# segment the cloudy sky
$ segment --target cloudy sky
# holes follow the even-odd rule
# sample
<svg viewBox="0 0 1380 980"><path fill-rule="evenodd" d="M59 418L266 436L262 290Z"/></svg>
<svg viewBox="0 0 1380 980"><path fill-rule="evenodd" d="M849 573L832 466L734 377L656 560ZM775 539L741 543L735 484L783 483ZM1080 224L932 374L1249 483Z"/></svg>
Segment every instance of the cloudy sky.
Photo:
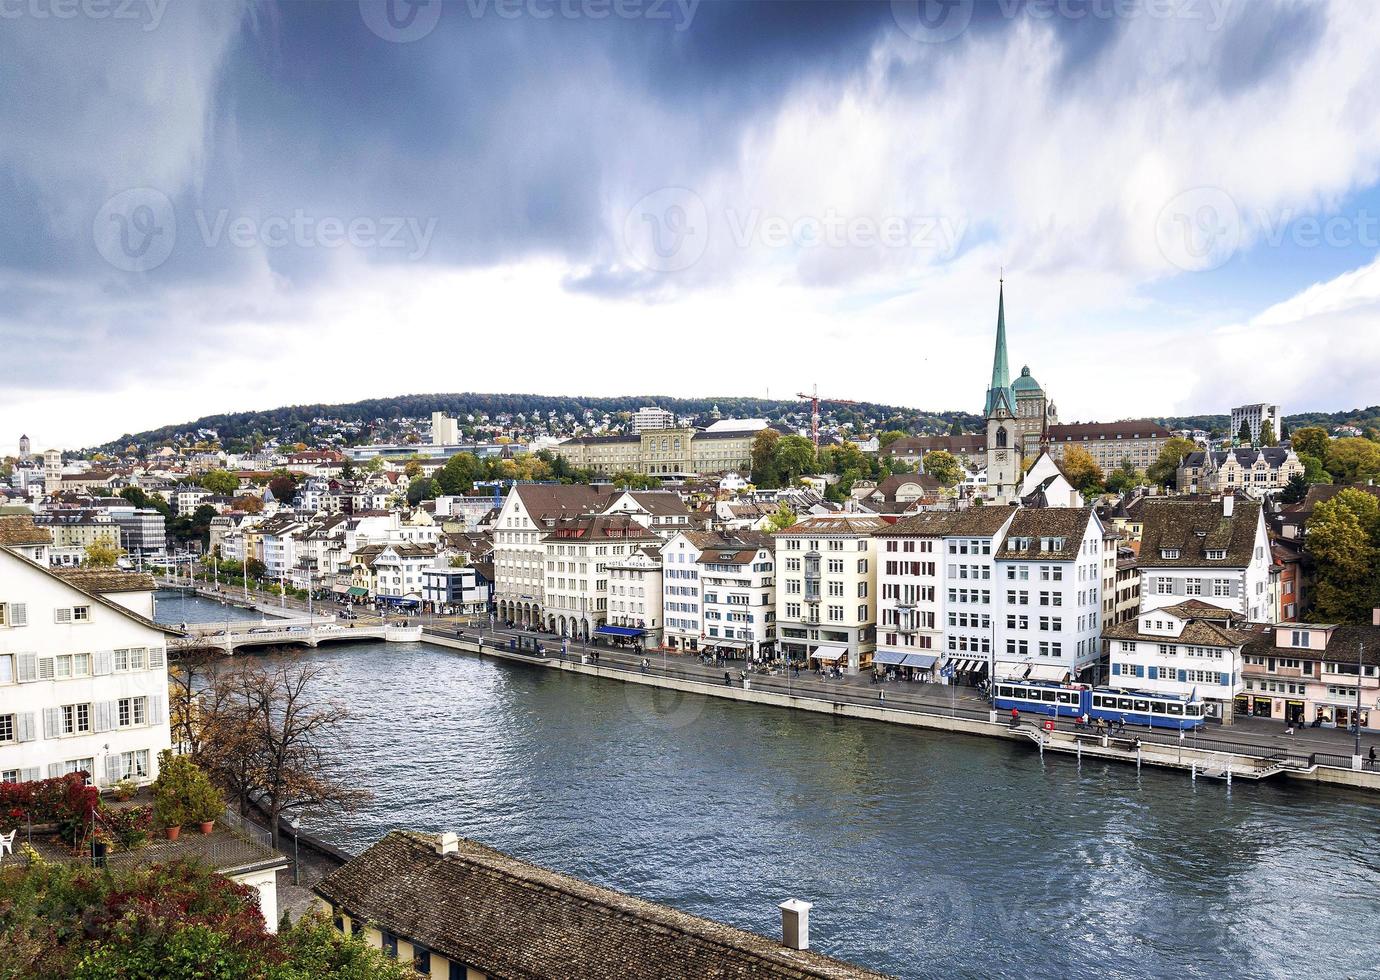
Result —
<svg viewBox="0 0 1380 980"><path fill-rule="evenodd" d="M38 447L84 445L206 413L424 391L787 395L817 383L824 394L934 408L979 409L990 363L999 270L1005 271L1012 366L1028 363L1070 421L1223 410L1247 400L1279 400L1287 411L1343 409L1380 402L1380 66L1369 5L1251 0L932 0L841 4L671 0L382 0L234 4L127 0L1 0L0 22L0 453L28 431Z"/></svg>

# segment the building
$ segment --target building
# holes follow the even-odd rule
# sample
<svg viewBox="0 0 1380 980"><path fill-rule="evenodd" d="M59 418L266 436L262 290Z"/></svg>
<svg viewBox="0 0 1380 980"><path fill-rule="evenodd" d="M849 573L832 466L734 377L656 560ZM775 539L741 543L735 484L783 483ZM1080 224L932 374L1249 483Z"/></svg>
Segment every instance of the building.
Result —
<svg viewBox="0 0 1380 980"><path fill-rule="evenodd" d="M31 456L31 443L27 434L21 434L18 445L18 458L20 462L27 463Z"/></svg>
<svg viewBox="0 0 1380 980"><path fill-rule="evenodd" d="M1230 427L1228 437L1235 441L1243 424L1248 425L1250 432L1250 440L1253 445L1259 445L1261 441L1261 431L1268 423L1271 433L1276 441L1282 438L1283 426L1283 416L1279 406L1265 403L1243 405L1232 409Z"/></svg>
<svg viewBox="0 0 1380 980"><path fill-rule="evenodd" d="M543 534L545 582L539 621L551 632L586 640L599 635L645 637L645 627L627 627L607 628L610 578L608 567L611 561L621 563L639 550L659 547L662 540L627 513L577 516L560 520Z"/></svg>
<svg viewBox="0 0 1380 980"><path fill-rule="evenodd" d="M1292 448L1275 446L1258 448L1240 448L1217 452L1202 451L1185 454L1176 472L1176 487L1184 493L1227 493L1240 490L1257 497L1282 489L1293 475L1303 476L1305 468Z"/></svg>
<svg viewBox="0 0 1380 980"><path fill-rule="evenodd" d="M775 546L770 536L755 530L722 535L717 543L702 548L699 557L699 579L702 589L703 644L721 655L751 661L766 660L775 648L776 634Z"/></svg>
<svg viewBox="0 0 1380 980"><path fill-rule="evenodd" d="M1235 702L1239 714L1311 725L1316 721L1320 727L1349 729L1359 721L1361 730L1380 730L1380 610L1374 611L1371 625L1279 624L1261 629L1244 647L1244 685Z"/></svg>
<svg viewBox="0 0 1380 980"><path fill-rule="evenodd" d="M964 510L922 512L877 531L878 621L874 664L899 670L905 676L934 680L940 666L951 665L953 681L969 680L988 672L992 652L994 555L1016 512L1013 508L975 507Z"/></svg>
<svg viewBox="0 0 1380 980"><path fill-rule="evenodd" d="M889 525L879 516L843 513L806 518L776 534L777 626L779 650L801 665L838 667L851 674L871 665L876 643L876 534Z"/></svg>
<svg viewBox="0 0 1380 980"><path fill-rule="evenodd" d="M457 419L445 416L442 412L436 411L431 414L431 445L436 446L450 446L458 444L460 440Z"/></svg>
<svg viewBox="0 0 1380 980"><path fill-rule="evenodd" d="M666 491L623 491L613 498L605 510L604 514L625 513L662 538L668 539L678 532L690 529L694 523L691 511L679 494Z"/></svg>
<svg viewBox="0 0 1380 980"><path fill-rule="evenodd" d="M751 445L759 429L745 426L741 428L717 428L720 423L710 429L699 430L689 427L644 430L632 435L581 436L561 441L553 450L572 466L593 471L608 478L622 472L652 475L665 479L686 479L709 473L724 473L751 469Z"/></svg>
<svg viewBox="0 0 1380 980"><path fill-rule="evenodd" d="M644 547L635 549L625 558L612 557L606 566L609 575L608 606L605 631L619 630L613 634L642 640L646 646L659 646L663 641L663 572L660 548Z"/></svg>
<svg viewBox="0 0 1380 980"><path fill-rule="evenodd" d="M491 591L490 584L472 565L457 567L426 567L421 570L423 604L425 609L435 613L449 615L455 614L480 616L488 614Z"/></svg>
<svg viewBox="0 0 1380 980"><path fill-rule="evenodd" d="M895 440L878 452L882 457L905 461L915 466L918 470L922 469L924 456L933 451L945 451L958 458L965 467L985 457L986 441L984 434L961 434L938 436L908 436Z"/></svg>
<svg viewBox="0 0 1380 980"><path fill-rule="evenodd" d="M1199 599L1232 611L1252 622L1269 622L1273 612L1269 591L1271 561L1268 538L1260 502L1227 495L1218 500L1173 498L1147 500L1142 509L1143 528L1138 563L1141 573L1141 612L1177 604L1187 599Z"/></svg>
<svg viewBox="0 0 1380 980"><path fill-rule="evenodd" d="M654 406L646 406L638 409L633 418L633 429L635 433L651 430L668 430L674 428L676 424L676 418L673 412Z"/></svg>
<svg viewBox="0 0 1380 980"><path fill-rule="evenodd" d="M130 507L109 508L110 517L120 527L121 547L131 556L141 556L162 555L166 550L166 522L163 514L154 509Z"/></svg>
<svg viewBox="0 0 1380 980"><path fill-rule="evenodd" d="M1192 697L1203 700L1206 716L1230 724L1236 699L1243 689L1243 647L1252 637L1237 613L1193 598L1176 604L1141 612L1134 620L1104 628L1103 635L1109 646L1109 685L1115 689Z"/></svg>
<svg viewBox="0 0 1380 980"><path fill-rule="evenodd" d="M994 617L996 679L1019 678L1056 681L1087 680L1101 657L1101 603L1103 528L1093 508L1021 509L1016 513L995 556Z"/></svg>
<svg viewBox="0 0 1380 980"><path fill-rule="evenodd" d="M1035 453L1044 439L1046 427L1057 421L1057 409L1025 367L1015 383L1010 382L1004 313L1004 283L999 289L999 303L996 339L990 385L985 395L987 497L997 503L1009 503L1016 499L1026 457Z"/></svg>
<svg viewBox="0 0 1380 980"><path fill-rule="evenodd" d="M31 556L36 529L26 518L0 517L0 782L22 782L85 771L93 783L107 787L125 778L144 783L156 777L158 752L172 745L167 713L166 639L176 631L152 622L154 581L146 575L110 570L56 570Z"/></svg>
<svg viewBox="0 0 1380 980"><path fill-rule="evenodd" d="M1155 422L1147 420L1125 420L1109 423L1074 423L1050 425L1045 436L1045 445L1056 460L1061 460L1071 447L1081 448L1089 454L1106 475L1124 464L1128 463L1137 470L1143 471L1158 458L1165 445L1174 436L1169 430Z"/></svg>
<svg viewBox="0 0 1380 980"><path fill-rule="evenodd" d="M351 593L363 598L356 590L361 589L381 605L419 606L423 600L424 572L436 566L436 547L430 544L387 543L367 545L356 550L351 556Z"/></svg>
<svg viewBox="0 0 1380 980"><path fill-rule="evenodd" d="M395 830L313 886L342 934L355 935L412 967L420 976L458 980L513 977L622 978L629 980L688 980L692 977L791 978L795 980L865 980L879 976L808 950L808 902L782 902L784 943L642 900L528 863L450 833L435 835Z"/></svg>
<svg viewBox="0 0 1380 980"><path fill-rule="evenodd" d="M607 494L585 485L520 484L514 486L503 501L494 529L495 602L498 618L527 625L541 622L541 611L544 597L546 558L543 536L561 520L595 512L607 505Z"/></svg>
<svg viewBox="0 0 1380 980"><path fill-rule="evenodd" d="M35 515L33 523L51 533L52 541L48 557L51 564L61 566L79 566L86 560L88 548L95 545L117 550L121 547L120 529L106 513L93 509L75 508L49 511Z"/></svg>

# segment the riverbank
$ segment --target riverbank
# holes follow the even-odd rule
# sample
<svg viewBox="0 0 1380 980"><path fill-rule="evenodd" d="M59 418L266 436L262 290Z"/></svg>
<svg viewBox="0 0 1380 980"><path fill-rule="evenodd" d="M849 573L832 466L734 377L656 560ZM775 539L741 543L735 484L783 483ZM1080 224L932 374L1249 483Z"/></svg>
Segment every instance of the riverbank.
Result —
<svg viewBox="0 0 1380 980"><path fill-rule="evenodd" d="M1348 760L1332 753L1300 752L1293 746L1236 746L1220 741L1130 730L1121 737L1101 736L1033 721L1013 727L985 707L959 706L955 692L948 713L941 706L879 685L871 691L826 690L810 676L798 678L750 674L744 679L733 669L725 680L708 677L705 670L649 655L645 667L630 654L602 649L596 659L583 649L562 655L559 646L540 655L508 648L509 636L426 629L422 642L448 649L568 672L689 694L970 736L1019 741L1039 751L1176 770L1193 779L1247 780L1288 779L1380 792L1380 772L1335 764Z"/></svg>

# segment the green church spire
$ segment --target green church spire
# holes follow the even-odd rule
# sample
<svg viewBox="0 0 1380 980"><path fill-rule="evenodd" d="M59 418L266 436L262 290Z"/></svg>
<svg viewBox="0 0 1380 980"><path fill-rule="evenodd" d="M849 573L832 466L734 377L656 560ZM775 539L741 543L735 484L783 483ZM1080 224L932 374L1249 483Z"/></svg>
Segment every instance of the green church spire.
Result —
<svg viewBox="0 0 1380 980"><path fill-rule="evenodd" d="M1014 406L1009 391L1010 385L1004 314L1004 279L999 279L999 302L996 339L991 381L987 395L985 412L989 417L998 404L1004 400L1009 410Z"/></svg>

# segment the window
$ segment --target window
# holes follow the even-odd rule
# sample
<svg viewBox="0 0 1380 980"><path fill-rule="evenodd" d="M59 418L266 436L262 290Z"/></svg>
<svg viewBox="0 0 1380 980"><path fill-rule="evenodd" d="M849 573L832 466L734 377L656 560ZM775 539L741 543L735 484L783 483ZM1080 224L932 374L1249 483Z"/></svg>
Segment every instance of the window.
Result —
<svg viewBox="0 0 1380 980"><path fill-rule="evenodd" d="M417 973L429 976L431 971L431 955L429 950L414 944L413 968Z"/></svg>
<svg viewBox="0 0 1380 980"><path fill-rule="evenodd" d="M385 955L393 959L397 959L398 949L398 937L387 931L383 931L381 938L382 949Z"/></svg>
<svg viewBox="0 0 1380 980"><path fill-rule="evenodd" d="M117 706L117 723L119 727L127 727L147 724L147 697L131 697L119 699Z"/></svg>
<svg viewBox="0 0 1380 980"><path fill-rule="evenodd" d="M0 684L5 684L14 683L15 679L13 655L9 654L0 654Z"/></svg>
<svg viewBox="0 0 1380 980"><path fill-rule="evenodd" d="M0 716L0 743L13 742L16 737L16 719L14 714L5 714Z"/></svg>
<svg viewBox="0 0 1380 980"><path fill-rule="evenodd" d="M69 735L87 732L91 732L90 715L90 704L84 704L65 705L60 708L60 734Z"/></svg>
<svg viewBox="0 0 1380 980"><path fill-rule="evenodd" d="M1165 595L1172 593L1172 581L1167 577L1162 576L1155 579L1156 587L1156 594Z"/></svg>
<svg viewBox="0 0 1380 980"><path fill-rule="evenodd" d="M121 753L119 759L120 779L131 779L146 778L149 774L149 750L140 750Z"/></svg>

